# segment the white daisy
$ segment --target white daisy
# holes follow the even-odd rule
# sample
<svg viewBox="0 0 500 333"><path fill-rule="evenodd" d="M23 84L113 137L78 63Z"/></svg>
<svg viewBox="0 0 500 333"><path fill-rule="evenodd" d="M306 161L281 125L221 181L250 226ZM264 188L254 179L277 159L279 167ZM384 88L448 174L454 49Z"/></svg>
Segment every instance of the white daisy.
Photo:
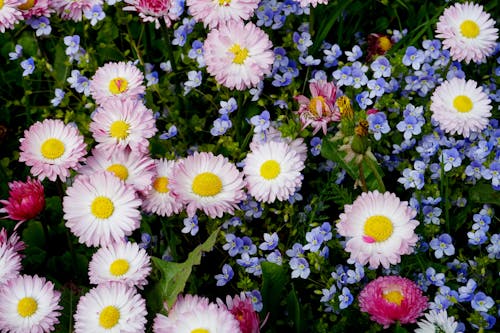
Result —
<svg viewBox="0 0 500 333"><path fill-rule="evenodd" d="M274 202L276 199L280 201L286 200L301 186L302 180L301 170L304 168L304 162L299 154L294 150L285 142L280 142L271 141L255 146L245 159L245 166L243 171L247 185L249 193L259 201L270 203Z"/></svg>
<svg viewBox="0 0 500 333"><path fill-rule="evenodd" d="M458 326L458 322L455 322L455 317L449 317L446 310L439 311L431 310L430 312L425 314L425 318L417 322L419 327L413 332L418 333L433 333L437 332L448 333L455 333Z"/></svg>
<svg viewBox="0 0 500 333"><path fill-rule="evenodd" d="M151 271L150 259L146 251L140 248L136 243L126 242L118 242L99 249L93 256L89 264L89 279L92 284L99 284L106 283L111 281L120 282L132 287L136 286L140 289L148 283L147 278Z"/></svg>
<svg viewBox="0 0 500 333"><path fill-rule="evenodd" d="M66 225L78 238L80 243L84 243L88 246L105 246L113 242L121 242L124 236L129 236L140 224L140 212L138 208L142 202L136 195L134 189L109 172L100 172L91 176L83 175L76 177L72 186L67 189L66 195L63 199L63 208Z"/></svg>
<svg viewBox="0 0 500 333"><path fill-rule="evenodd" d="M108 333L112 332L131 333L145 332L146 317L147 313L145 300L137 293L136 289L125 285L125 284L111 282L107 284L102 284L92 289L79 300L74 318L75 322L75 333Z"/></svg>
<svg viewBox="0 0 500 333"><path fill-rule="evenodd" d="M183 209L184 205L179 201L177 197L172 194L169 184L173 176L173 172L176 162L172 160L161 159L159 160L155 160L156 168L156 175L154 178L152 187L145 195L143 199L142 208L145 212L154 213L163 216L170 216L174 214L178 214Z"/></svg>
<svg viewBox="0 0 500 333"><path fill-rule="evenodd" d="M491 106L491 101L475 81L456 78L451 79L453 80L446 81L436 88L431 98L431 104L430 109L432 113L432 119L438 122L440 128L447 133L454 134L456 133L465 137L469 137L472 132L479 132L486 128L489 121Z"/></svg>
<svg viewBox="0 0 500 333"><path fill-rule="evenodd" d="M60 311L63 308L58 304L61 295L59 291L54 290L54 284L42 277L22 275L10 280L0 288L0 332L22 333L29 332L49 332L54 330L56 325L59 321Z"/></svg>
<svg viewBox="0 0 500 333"><path fill-rule="evenodd" d="M243 190L244 184L243 177L235 165L229 162L228 159L221 155L214 156L212 153L202 152L195 152L194 155L189 156L175 166L174 171L174 176L171 182L171 190L185 206L189 217L193 217L198 209L203 210L204 213L213 218L222 216L224 212L232 214L240 201L247 198Z"/></svg>
<svg viewBox="0 0 500 333"><path fill-rule="evenodd" d="M9 243L6 242L0 245L0 286L1 286L10 280L18 275L21 268L21 257Z"/></svg>

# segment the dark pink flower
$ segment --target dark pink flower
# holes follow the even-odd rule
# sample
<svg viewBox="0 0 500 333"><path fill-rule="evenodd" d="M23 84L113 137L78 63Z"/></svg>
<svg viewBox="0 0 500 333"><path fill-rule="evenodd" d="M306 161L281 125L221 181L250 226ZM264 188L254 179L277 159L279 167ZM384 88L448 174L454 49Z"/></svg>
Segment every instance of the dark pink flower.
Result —
<svg viewBox="0 0 500 333"><path fill-rule="evenodd" d="M0 213L7 213L9 218L20 222L15 226L15 229L23 222L35 217L44 209L45 205L44 189L41 183L38 179L34 180L29 177L26 182L16 181L8 183L10 189L9 193L10 197L6 200L0 200L4 207L0 209Z"/></svg>
<svg viewBox="0 0 500 333"><path fill-rule="evenodd" d="M229 296L226 297L226 305L220 299L216 300L220 307L227 308L232 315L238 320L240 327L241 333L260 333L259 318L257 313L254 309L251 299L246 297L246 295L242 292L241 297L237 295L232 298Z"/></svg>

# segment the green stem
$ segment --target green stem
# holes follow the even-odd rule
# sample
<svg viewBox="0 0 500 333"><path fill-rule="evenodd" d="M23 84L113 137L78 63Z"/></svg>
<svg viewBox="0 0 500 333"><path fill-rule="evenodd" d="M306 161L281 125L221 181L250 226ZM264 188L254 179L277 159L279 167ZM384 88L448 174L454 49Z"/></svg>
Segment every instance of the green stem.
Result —
<svg viewBox="0 0 500 333"><path fill-rule="evenodd" d="M369 168L373 173L376 179L378 184L379 184L379 188L381 192L385 192L385 187L383 179L379 172L378 173L376 162L371 159L366 155L364 155L363 159L366 163Z"/></svg>
<svg viewBox="0 0 500 333"><path fill-rule="evenodd" d="M366 179L364 174L364 170L362 161L361 161L358 166L359 166L359 175L361 183L362 190L365 192L368 192L367 184L366 183Z"/></svg>

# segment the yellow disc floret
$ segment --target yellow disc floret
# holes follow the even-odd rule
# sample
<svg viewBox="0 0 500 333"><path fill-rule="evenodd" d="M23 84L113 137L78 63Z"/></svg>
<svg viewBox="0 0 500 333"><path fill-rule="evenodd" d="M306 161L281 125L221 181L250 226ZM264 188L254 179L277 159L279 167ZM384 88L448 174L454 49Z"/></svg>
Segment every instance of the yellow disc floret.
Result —
<svg viewBox="0 0 500 333"><path fill-rule="evenodd" d="M387 301L389 302L397 305L400 306L402 301L404 300L404 297L400 291L396 290L393 290L386 293L384 293L382 297Z"/></svg>
<svg viewBox="0 0 500 333"><path fill-rule="evenodd" d="M205 172L197 175L194 179L192 185L192 191L196 194L203 197L214 196L221 192L222 188L222 181L218 176L213 173L209 172Z"/></svg>
<svg viewBox="0 0 500 333"><path fill-rule="evenodd" d="M467 38L476 38L479 34L480 32L480 28L477 23L471 20L465 20L460 26L460 31L463 36Z"/></svg>
<svg viewBox="0 0 500 333"><path fill-rule="evenodd" d="M114 205L112 201L108 198L103 196L99 196L94 199L94 200L91 205L91 213L96 217L100 219L106 219L110 217L113 213L114 211Z"/></svg>
<svg viewBox="0 0 500 333"><path fill-rule="evenodd" d="M384 216L380 215L375 215L368 218L365 223L364 228L364 235L368 237L377 242L382 242L388 239L392 235L393 231L393 225L390 219Z"/></svg>
<svg viewBox="0 0 500 333"><path fill-rule="evenodd" d="M109 329L115 327L118 322L120 318L120 311L114 306L106 306L101 312L99 316L99 322L100 326L106 329Z"/></svg>
<svg viewBox="0 0 500 333"><path fill-rule="evenodd" d="M153 187L157 192L162 193L168 193L169 191L168 186L169 182L167 177L159 177L155 179L153 183Z"/></svg>
<svg viewBox="0 0 500 333"><path fill-rule="evenodd" d="M456 110L461 113L466 113L470 111L473 107L473 103L469 97L464 95L458 95L453 101L453 105Z"/></svg>
<svg viewBox="0 0 500 333"><path fill-rule="evenodd" d="M116 259L110 266L110 273L114 276L121 276L125 274L129 271L130 266L128 261L124 259Z"/></svg>
<svg viewBox="0 0 500 333"><path fill-rule="evenodd" d="M38 308L38 304L36 300L34 298L30 297L23 297L18 303L17 310L19 315L24 318L32 316L37 310Z"/></svg>
<svg viewBox="0 0 500 333"><path fill-rule="evenodd" d="M117 95L122 93L126 91L128 87L128 81L125 79L121 77L117 77L117 78L112 79L109 84L109 88L110 92L114 95Z"/></svg>
<svg viewBox="0 0 500 333"><path fill-rule="evenodd" d="M238 44L234 43L229 49L230 52L234 54L234 57L232 62L236 64L243 64L248 56L248 50L247 48L243 48Z"/></svg>
<svg viewBox="0 0 500 333"><path fill-rule="evenodd" d="M274 179L279 175L281 170L280 165L277 161L273 160L268 160L262 164L260 170L260 174L264 179L269 180Z"/></svg>
<svg viewBox="0 0 500 333"><path fill-rule="evenodd" d="M110 136L117 139L122 139L122 140L128 137L130 125L126 122L122 120L118 120L114 122L113 122L110 127Z"/></svg>
<svg viewBox="0 0 500 333"><path fill-rule="evenodd" d="M54 160L60 157L64 154L65 150L65 148L64 144L61 140L54 138L50 138L43 142L41 146L41 152L42 156L48 159Z"/></svg>

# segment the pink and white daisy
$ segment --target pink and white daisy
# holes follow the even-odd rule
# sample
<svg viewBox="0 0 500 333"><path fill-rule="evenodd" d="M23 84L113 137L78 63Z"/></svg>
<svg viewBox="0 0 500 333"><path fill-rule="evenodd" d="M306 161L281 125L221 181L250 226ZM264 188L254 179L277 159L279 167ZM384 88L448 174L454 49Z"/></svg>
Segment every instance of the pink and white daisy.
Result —
<svg viewBox="0 0 500 333"><path fill-rule="evenodd" d="M251 18L258 6L259 1L255 0L220 0L216 1L208 0L187 0L186 3L189 9L190 14L199 22L203 22L204 26L211 29L215 28L221 24L226 23L231 21L238 22Z"/></svg>
<svg viewBox="0 0 500 333"><path fill-rule="evenodd" d="M58 304L62 293L54 289L54 284L42 277L25 275L22 275L10 280L0 288L0 326L0 331L5 332L19 333L30 332L49 332L55 330L55 325L59 323L60 310L63 308Z"/></svg>
<svg viewBox="0 0 500 333"><path fill-rule="evenodd" d="M147 313L145 300L137 293L136 289L121 283L112 283L102 284L97 286L80 298L74 316L75 324L74 328L76 333L104 333L115 332L130 333L145 332L146 317Z"/></svg>
<svg viewBox="0 0 500 333"><path fill-rule="evenodd" d="M102 149L94 149L91 156L87 157L87 163L78 171L82 174L91 175L96 172L109 171L129 185L133 186L135 190L142 192L150 189L153 181L155 164L153 159L148 156L138 152L121 149L117 149L111 155Z"/></svg>
<svg viewBox="0 0 500 333"><path fill-rule="evenodd" d="M172 25L172 21L178 20L180 11L176 6L175 1L171 0L124 0L128 5L123 8L124 11L135 11L139 13L139 17L141 18L143 22L155 22L155 28L159 29L161 25L161 20L164 21L166 26L169 27Z"/></svg>
<svg viewBox="0 0 500 333"><path fill-rule="evenodd" d="M181 202L186 205L186 210L189 217L194 216L197 210L201 210L211 218L220 217L225 213L233 214L235 208L238 208L238 203L247 197L243 190L244 184L243 177L234 164L230 163L227 158L221 155L214 156L211 152L195 152L194 155L189 156L175 166L174 171L174 175L170 183L173 194L178 197Z"/></svg>
<svg viewBox="0 0 500 333"><path fill-rule="evenodd" d="M151 271L151 266L150 259L146 251L140 248L137 243L125 242L117 242L101 248L93 255L89 265L89 279L91 284L100 284L113 281L123 283L131 287L137 286L140 290L148 283L147 278Z"/></svg>
<svg viewBox="0 0 500 333"><path fill-rule="evenodd" d="M144 75L136 66L131 63L119 62L111 62L104 65L98 69L90 81L90 92L92 97L96 100L97 104L101 104L110 99L137 99L145 92L144 79Z"/></svg>
<svg viewBox="0 0 500 333"><path fill-rule="evenodd" d="M441 129L447 133L452 134L456 133L465 137L469 137L472 132L480 132L487 127L491 113L492 106L490 105L491 101L482 88L477 86L477 82L473 80L467 80L458 78L454 78L444 82L436 88L431 98L431 104L430 109L432 113L432 119L436 121Z"/></svg>
<svg viewBox="0 0 500 333"><path fill-rule="evenodd" d="M310 83L309 87L312 96L311 100L303 95L299 95L294 97L300 105L298 110L299 118L302 124L302 130L303 129L310 125L314 128L313 135L317 133L321 129L323 130L323 134L327 134L327 127L330 122L336 121L340 121L340 114L338 106L335 104L336 96L336 87L334 83L321 80Z"/></svg>
<svg viewBox="0 0 500 333"><path fill-rule="evenodd" d="M21 240L20 239L19 235L15 232L13 232L9 237L5 228L0 229L0 246L7 245L7 247L12 248L17 252L21 251L25 249L25 243Z"/></svg>
<svg viewBox="0 0 500 333"><path fill-rule="evenodd" d="M258 145L260 145L270 141L287 143L292 150L297 154L298 154L301 161L305 162L307 158L308 149L306 144L304 142L303 138L297 138L293 140L288 137L283 137L281 132L271 125L268 129L262 132L256 133L253 136L249 146L252 151L256 149Z"/></svg>
<svg viewBox="0 0 500 333"><path fill-rule="evenodd" d="M207 66L207 70L210 75L214 76L217 82L231 89L244 90L248 88L255 87L261 82L264 76L270 73L274 59L274 54L272 50L272 44L267 34L253 23L247 23L230 21L225 24L220 24L217 29L212 29L208 34L203 46L205 62Z"/></svg>
<svg viewBox="0 0 500 333"><path fill-rule="evenodd" d="M218 299L217 300L218 305L222 308L227 308L230 313L238 320L240 327L242 333L260 333L260 326L259 317L257 313L254 309L251 299L246 296L244 292L242 292L241 295L235 295L234 297L228 296L226 298L226 304L224 304L222 300Z"/></svg>
<svg viewBox="0 0 500 333"><path fill-rule="evenodd" d="M455 333L458 327L458 322L456 322L454 317L452 316L449 317L446 310L431 310L430 312L425 314L425 318L417 322L418 327L413 333L432 333L436 332L449 333Z"/></svg>
<svg viewBox="0 0 500 333"><path fill-rule="evenodd" d="M143 199L142 208L145 212L157 214L161 216L172 216L173 214L177 214L183 210L184 206L181 201L179 201L177 197L172 194L169 184L171 182L176 161L163 159L155 160L156 170L156 174L154 177L152 188L144 195Z"/></svg>
<svg viewBox="0 0 500 333"><path fill-rule="evenodd" d="M224 307L220 307L212 303L204 305L199 304L189 309L185 309L182 312L175 309L175 304L168 316L166 317L162 315L156 317L153 329L154 333L181 333L204 332L231 333L241 333L238 322L232 314Z"/></svg>
<svg viewBox="0 0 500 333"><path fill-rule="evenodd" d="M65 181L70 174L71 169L77 170L80 166L80 162L85 160L84 156L86 153L86 145L83 137L75 126L71 125L65 125L60 119L47 119L42 122L37 122L24 131L24 138L21 138L19 162L24 162L31 167L30 173L42 180L46 178L54 182L58 176L61 181Z"/></svg>
<svg viewBox="0 0 500 333"><path fill-rule="evenodd" d="M19 273L22 267L21 264L21 256L16 250L16 249L7 242L3 242L5 243L0 244L0 286L1 286L19 275Z"/></svg>
<svg viewBox="0 0 500 333"><path fill-rule="evenodd" d="M8 213L8 218L19 222L14 229L16 229L22 223L37 216L45 207L45 203L44 188L38 179L34 180L29 177L26 182L16 181L8 183L9 189L9 196L8 200L0 200L0 202L4 207L0 209L0 213Z"/></svg>
<svg viewBox="0 0 500 333"><path fill-rule="evenodd" d="M183 314L193 312L200 312L209 307L209 302L208 298L190 294L184 295L180 294L172 307L168 312L168 317L159 313L156 316L154 320L153 331L156 333L161 333L173 331L175 327L175 322L181 318L182 318Z"/></svg>
<svg viewBox="0 0 500 333"><path fill-rule="evenodd" d="M336 225L338 233L347 239L345 250L351 254L351 259L363 265L367 263L374 269L382 265L385 269L400 262L402 255L411 254L418 239L414 231L419 222L414 219L416 212L413 208L409 207L406 201L402 201L394 194L389 192L381 193L376 191L363 193L350 205L345 205L344 213L340 214L340 222Z"/></svg>
<svg viewBox="0 0 500 333"><path fill-rule="evenodd" d="M64 20L71 20L79 23L82 19L83 15L86 11L91 10L94 5L103 6L103 0L80 0L76 1L60 0L52 0L52 6L56 11L59 16Z"/></svg>
<svg viewBox="0 0 500 333"><path fill-rule="evenodd" d="M443 39L443 49L450 49L450 54L452 59L458 61L464 60L468 64L471 60L477 63L481 62L488 56L494 52L498 35L498 29L495 28L495 21L484 11L482 5L466 2L465 4L457 3L452 6L448 7L440 17L436 29L436 37Z"/></svg>
<svg viewBox="0 0 500 333"><path fill-rule="evenodd" d="M63 208L66 225L78 238L79 242L91 246L106 246L111 243L123 241L123 237L128 236L139 227L141 216L138 208L141 202L133 189L111 173L107 172L96 173L91 176L83 175L76 177L72 186L67 189L66 195L63 199Z"/></svg>
<svg viewBox="0 0 500 333"><path fill-rule="evenodd" d="M18 7L22 12L22 14L25 20L32 18L45 16L46 17L50 17L55 11L51 4L51 0L28 0Z"/></svg>
<svg viewBox="0 0 500 333"><path fill-rule="evenodd" d="M276 200L283 201L288 199L302 184L302 176L301 171L304 167L304 162L298 154L285 142L280 142L270 141L257 146L245 157L245 166L243 171L247 184L248 192L257 200L261 202L271 203Z"/></svg>
<svg viewBox="0 0 500 333"><path fill-rule="evenodd" d="M92 133L94 138L98 143L96 148L101 149L110 154L119 149L129 149L146 155L149 151L149 140L157 131L153 112L149 109L140 101L115 99L106 102L99 107L93 115L89 128Z"/></svg>
<svg viewBox="0 0 500 333"><path fill-rule="evenodd" d="M387 328L398 320L401 324L415 323L417 318L421 316L423 311L428 307L427 299L415 283L406 278L398 276L382 276L368 283L359 295L359 303L361 311L366 312L371 316L371 320L375 321Z"/></svg>
<svg viewBox="0 0 500 333"><path fill-rule="evenodd" d="M15 25L23 19L22 13L19 9L18 6L22 4L22 0L2 0L0 8L0 33L4 33L6 29L13 29Z"/></svg>

